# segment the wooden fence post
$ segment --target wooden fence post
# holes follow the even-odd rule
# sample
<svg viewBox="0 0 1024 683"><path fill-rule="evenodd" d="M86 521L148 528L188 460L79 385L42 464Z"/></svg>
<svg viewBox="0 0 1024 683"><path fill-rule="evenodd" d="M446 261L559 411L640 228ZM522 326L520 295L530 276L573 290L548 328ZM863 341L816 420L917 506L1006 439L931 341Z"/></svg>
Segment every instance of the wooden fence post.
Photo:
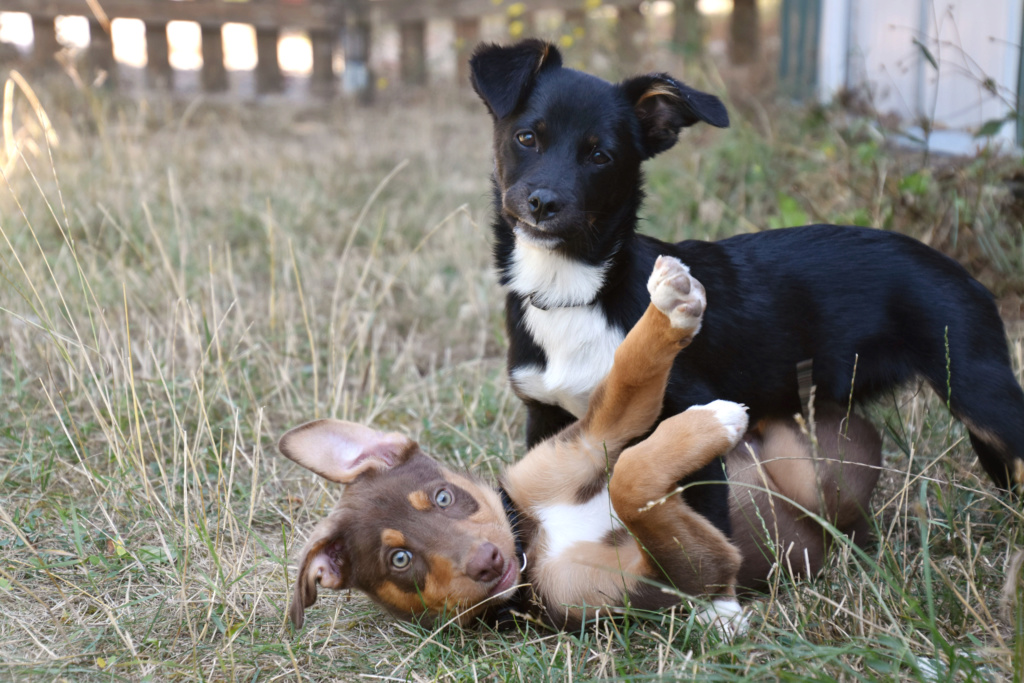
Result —
<svg viewBox="0 0 1024 683"><path fill-rule="evenodd" d="M517 40L528 37L534 34L535 30L535 18L532 12L526 9L524 3L512 3L506 12L507 30L510 38Z"/></svg>
<svg viewBox="0 0 1024 683"><path fill-rule="evenodd" d="M55 23L52 18L45 18L33 17L32 20L34 39L33 38L32 63L33 67L44 69L50 68L56 65L55 54L60 51L61 46L57 38Z"/></svg>
<svg viewBox="0 0 1024 683"><path fill-rule="evenodd" d="M739 65L752 63L759 60L760 52L760 25L759 12L756 0L734 0L732 13L730 14L728 52L730 60L733 64Z"/></svg>
<svg viewBox="0 0 1024 683"><path fill-rule="evenodd" d="M455 44L457 63L457 78L459 86L468 85L470 76L469 60L480 38L480 20L476 18L460 18L455 21Z"/></svg>
<svg viewBox="0 0 1024 683"><path fill-rule="evenodd" d="M401 78L404 83L416 85L424 85L427 80L425 39L426 29L426 22L422 20L403 22L400 26L400 52Z"/></svg>
<svg viewBox="0 0 1024 683"><path fill-rule="evenodd" d="M167 24L163 22L145 22L145 32L147 59L146 71L148 85L155 88L168 89L173 88L173 72L169 60L169 43L167 35Z"/></svg>
<svg viewBox="0 0 1024 683"><path fill-rule="evenodd" d="M697 5L697 0L675 0L674 9L673 43L679 53L688 56L698 56L702 54L704 39L706 31L706 23Z"/></svg>
<svg viewBox="0 0 1024 683"><path fill-rule="evenodd" d="M588 68L592 58L593 44L587 28L587 10L580 8L565 10L563 34L567 37L567 55L574 66L584 69Z"/></svg>
<svg viewBox="0 0 1024 683"><path fill-rule="evenodd" d="M792 97L805 98L813 96L817 83L817 57L820 39L819 32L821 5L820 0L783 0L780 13L780 59L778 76L780 91Z"/></svg>
<svg viewBox="0 0 1024 683"><path fill-rule="evenodd" d="M569 32L574 35L574 40L576 37L577 29L582 27L585 31L586 13L587 10L580 8L566 10L564 14L564 23Z"/></svg>
<svg viewBox="0 0 1024 683"><path fill-rule="evenodd" d="M220 92L228 89L227 73L224 64L224 56L222 29L220 25L202 24L201 29L201 47L203 62L201 74L201 80L204 91L211 92Z"/></svg>
<svg viewBox="0 0 1024 683"><path fill-rule="evenodd" d="M618 21L617 32L619 57L624 71L629 74L635 70L639 63L641 51L637 43L637 36L644 30L644 18L638 4L628 6L619 6L618 11Z"/></svg>
<svg viewBox="0 0 1024 683"><path fill-rule="evenodd" d="M343 45L345 61L345 68L344 81L348 88L357 92L361 102L368 104L372 101L376 85L370 64L371 25L365 18L360 17L348 24L344 30L343 39Z"/></svg>
<svg viewBox="0 0 1024 683"><path fill-rule="evenodd" d="M108 85L114 85L117 79L116 62L113 51L113 42L109 30L109 23L106 29L98 21L89 20L90 41L86 53L87 57L86 61L89 71L91 71L90 78L96 79L101 71L105 72L104 83Z"/></svg>
<svg viewBox="0 0 1024 683"><path fill-rule="evenodd" d="M312 47L312 55L313 61L311 79L311 89L314 93L325 96L334 95L336 82L333 63L334 57L334 48L337 35L332 29L313 29L308 32Z"/></svg>
<svg viewBox="0 0 1024 683"><path fill-rule="evenodd" d="M257 61L256 74L257 92L263 93L281 92L283 85L283 78L278 59L279 28L265 28L257 27L256 31L257 41Z"/></svg>
<svg viewBox="0 0 1024 683"><path fill-rule="evenodd" d="M169 61L168 22L180 20L196 21L201 27L203 68L200 80L205 91L226 90L229 83L224 63L225 47L221 31L224 22L238 22L256 26L257 66L255 76L257 93L280 92L284 84L278 53L281 25L307 30L313 49L312 91L327 94L338 89L338 77L333 70L337 40L344 27L346 70L344 81L346 91L360 90L367 96L377 84L370 68L370 33L372 22L399 23L401 79L410 84L426 84L429 80L427 33L429 17L454 17L458 81L465 82L469 75L467 62L482 33L481 19L474 12L490 15L503 11L511 37L534 33L539 25L536 19L551 9L562 9L565 22L562 28L546 23L542 24L566 50L578 43L589 43L583 24L589 19L586 8L601 5L590 0L537 0L533 3L498 0L392 0L377 2L366 0L201 0L180 3L169 0L109 0L111 16L143 20L145 27L147 58L146 80L151 87L173 87L175 75ZM633 69L643 54L641 36L646 22L640 11L641 0L613 0L606 4L619 8L618 41L621 61L626 69ZM109 26L88 18L92 37L82 75L88 81L88 69L107 72L109 81L116 80L117 68ZM52 19L32 15L35 37L33 64L49 66L60 49ZM0 4L37 14L79 13L78 4L87 0L0 0ZM579 51L571 57L579 63ZM676 0L685 4L696 0Z"/></svg>

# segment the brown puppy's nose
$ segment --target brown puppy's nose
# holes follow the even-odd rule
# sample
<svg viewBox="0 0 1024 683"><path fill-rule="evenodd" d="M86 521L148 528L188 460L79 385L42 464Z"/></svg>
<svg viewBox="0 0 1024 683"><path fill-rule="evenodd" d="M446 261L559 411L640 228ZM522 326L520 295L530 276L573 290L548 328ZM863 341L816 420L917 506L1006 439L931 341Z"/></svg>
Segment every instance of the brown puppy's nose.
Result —
<svg viewBox="0 0 1024 683"><path fill-rule="evenodd" d="M466 573L473 580L484 583L501 577L505 562L502 553L495 545L489 542L485 542L475 550L467 564Z"/></svg>
<svg viewBox="0 0 1024 683"><path fill-rule="evenodd" d="M527 200L527 203L535 222L539 222L553 217L560 209L558 198L554 191L546 189L539 189L532 191Z"/></svg>

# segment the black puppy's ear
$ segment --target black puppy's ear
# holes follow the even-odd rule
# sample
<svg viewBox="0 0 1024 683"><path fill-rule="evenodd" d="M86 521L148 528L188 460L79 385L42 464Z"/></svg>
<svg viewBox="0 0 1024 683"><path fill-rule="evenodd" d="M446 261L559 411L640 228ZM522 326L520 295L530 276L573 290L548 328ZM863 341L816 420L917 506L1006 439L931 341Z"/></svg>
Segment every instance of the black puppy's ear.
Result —
<svg viewBox="0 0 1024 683"><path fill-rule="evenodd" d="M667 150L675 144L681 129L702 121L720 128L729 127L729 117L724 105L716 96L693 89L665 74L650 74L629 79L620 84L627 99L633 106L641 125L642 135L648 158Z"/></svg>
<svg viewBox="0 0 1024 683"><path fill-rule="evenodd" d="M537 39L528 39L507 47L490 44L481 44L470 59L471 81L474 89L488 107L494 119L501 119L512 113L528 94L538 73L543 69L560 67L562 62L560 53L554 45Z"/></svg>

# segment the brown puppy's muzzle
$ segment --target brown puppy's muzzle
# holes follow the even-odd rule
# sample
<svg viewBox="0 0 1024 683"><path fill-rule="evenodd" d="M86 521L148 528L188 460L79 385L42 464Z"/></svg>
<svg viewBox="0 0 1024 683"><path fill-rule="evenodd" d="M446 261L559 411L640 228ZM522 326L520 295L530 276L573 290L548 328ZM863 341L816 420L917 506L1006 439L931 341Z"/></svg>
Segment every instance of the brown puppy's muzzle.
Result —
<svg viewBox="0 0 1024 683"><path fill-rule="evenodd" d="M469 578L481 583L487 583L493 581L501 576L505 568L506 561L499 548L491 542L485 542L476 549L468 560L466 566L466 573Z"/></svg>

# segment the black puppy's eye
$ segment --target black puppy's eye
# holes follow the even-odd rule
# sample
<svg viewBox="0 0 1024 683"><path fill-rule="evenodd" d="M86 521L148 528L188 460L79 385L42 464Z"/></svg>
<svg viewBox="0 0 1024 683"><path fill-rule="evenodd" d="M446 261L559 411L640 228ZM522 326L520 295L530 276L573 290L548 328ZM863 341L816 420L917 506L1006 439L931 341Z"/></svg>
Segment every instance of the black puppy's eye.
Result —
<svg viewBox="0 0 1024 683"><path fill-rule="evenodd" d="M591 152L590 161L596 165L604 165L609 163L613 160L607 153L599 149L595 149Z"/></svg>
<svg viewBox="0 0 1024 683"><path fill-rule="evenodd" d="M524 147L531 148L535 147L537 143L536 141L536 137L533 131L527 130L521 130L516 133L515 137L518 143Z"/></svg>
<svg viewBox="0 0 1024 683"><path fill-rule="evenodd" d="M435 495L435 503L441 508L445 508L451 505L454 501L454 495L447 489L440 489Z"/></svg>
<svg viewBox="0 0 1024 683"><path fill-rule="evenodd" d="M412 558L412 553L404 549L397 549L391 553L389 560L392 567L398 570L404 570L411 564Z"/></svg>

